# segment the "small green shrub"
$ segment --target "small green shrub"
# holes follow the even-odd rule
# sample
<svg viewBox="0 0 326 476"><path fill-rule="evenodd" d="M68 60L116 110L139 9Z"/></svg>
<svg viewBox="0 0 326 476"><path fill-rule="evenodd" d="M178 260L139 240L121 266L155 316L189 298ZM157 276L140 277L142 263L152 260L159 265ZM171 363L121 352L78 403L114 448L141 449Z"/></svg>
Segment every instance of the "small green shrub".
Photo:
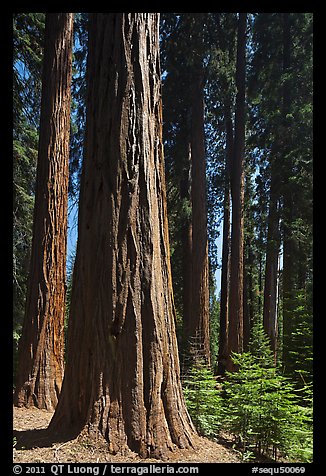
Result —
<svg viewBox="0 0 326 476"><path fill-rule="evenodd" d="M226 374L226 380L224 386L226 411L225 412L225 424L228 430L235 435L243 450L253 449L261 454L269 454L276 459L279 451L289 459L304 462L312 461L312 407L308 401L306 407L298 404L299 400L292 382L280 374L273 364L273 356L269 348L268 339L261 326L257 326L254 330L249 352L238 354L233 354L232 358L239 371Z"/></svg>
<svg viewBox="0 0 326 476"><path fill-rule="evenodd" d="M188 371L186 376L183 381L184 393L188 410L193 421L197 429L200 434L208 437L212 437L216 436L223 422L223 400L217 387L217 384L211 369L201 360L193 365Z"/></svg>
<svg viewBox="0 0 326 476"><path fill-rule="evenodd" d="M211 370L205 363L203 358L198 358L199 352L194 352L193 363L183 380L184 393L189 413L199 433L208 437L216 437L222 428L234 435L238 451L240 450L243 461L251 460L255 454L265 454L277 460L280 454L292 462L312 462L312 385L306 385L299 390L295 382L282 375L275 365L269 342L262 325L256 324L252 330L252 338L249 345L249 351L241 354L233 354L232 359L237 368L236 372L228 373L219 389L216 380Z"/></svg>

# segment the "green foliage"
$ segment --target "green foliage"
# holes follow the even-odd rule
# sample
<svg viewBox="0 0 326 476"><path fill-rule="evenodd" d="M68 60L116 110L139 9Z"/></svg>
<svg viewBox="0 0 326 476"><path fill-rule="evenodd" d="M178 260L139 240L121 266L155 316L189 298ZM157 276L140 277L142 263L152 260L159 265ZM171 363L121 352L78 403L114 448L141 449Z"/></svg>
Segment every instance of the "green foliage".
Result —
<svg viewBox="0 0 326 476"><path fill-rule="evenodd" d="M250 345L251 351L241 354L233 354L232 358L237 367L237 372L227 374L227 378L224 384L226 411L225 425L235 435L243 450L252 449L261 453L272 455L276 459L278 452L294 461L309 462L312 458L312 415L311 404L307 406L300 405L298 397L291 381L280 374L273 364L273 356L270 350L267 336L263 336L264 332L261 325L256 325Z"/></svg>
<svg viewBox="0 0 326 476"><path fill-rule="evenodd" d="M210 438L216 436L221 427L223 420L223 404L220 392L217 388L217 383L212 372L206 364L202 360L198 360L189 370L183 381L183 388L188 410L195 425L199 433Z"/></svg>
<svg viewBox="0 0 326 476"><path fill-rule="evenodd" d="M270 349L270 342L268 338L262 325L257 321L253 326L251 330L251 338L249 344L249 351L256 363L260 365L260 367L265 368L269 368L274 366L274 358L273 354Z"/></svg>
<svg viewBox="0 0 326 476"><path fill-rule="evenodd" d="M88 38L88 30L87 26L88 18L88 13L74 13L74 33L73 68L73 72L71 90L72 97L71 114L71 129L70 146L69 169L69 197L77 203L79 193L82 161L84 149L84 137L86 121L86 70Z"/></svg>
<svg viewBox="0 0 326 476"><path fill-rule="evenodd" d="M71 302L72 291L73 273L76 255L76 247L71 253L68 259L67 260L67 268L66 285L65 308L65 319L64 323L65 343L65 351L67 348L66 344L67 342L67 335L69 318Z"/></svg>
<svg viewBox="0 0 326 476"><path fill-rule="evenodd" d="M44 13L15 13L13 17L13 304L14 378L16 369L18 346L24 314L32 234L34 199L34 189L35 185L38 142L38 129L40 102L41 80L41 63L43 52Z"/></svg>
<svg viewBox="0 0 326 476"><path fill-rule="evenodd" d="M216 296L216 288L215 277L210 272L210 310L209 314L210 320L210 354L212 363L217 363L218 357L218 345L219 327L220 307L220 303Z"/></svg>
<svg viewBox="0 0 326 476"><path fill-rule="evenodd" d="M275 367L268 340L261 325L253 325L248 352L232 355L238 371L229 374L220 389L212 372L200 359L196 359L183 380L184 392L189 412L199 432L210 437L216 437L221 429L227 429L234 434L240 446L243 460L251 458L254 451L276 457L280 453L292 461L311 462L312 456L312 190L312 13L290 13L291 41L290 63L284 71L283 13L256 13L248 16L247 120L246 127L245 239L244 262L246 277L245 301L251 320L261 316L267 232L267 218L272 169L275 164L280 177L278 196L284 233L285 226L294 243L293 263L295 288L280 302L279 313L281 317L285 306L292 323L286 361L282 362L287 378ZM179 341L182 327L183 254L182 241L182 228L191 218L191 189L188 150L190 129L189 94L193 77L190 73L200 57L204 66L205 88L205 120L207 199L210 270L211 278L218 264L216 239L222 211L226 175L225 160L226 137L225 130L225 113L228 107L234 120L236 40L237 13L176 14L164 12L161 16L161 60L163 75L163 128L171 257ZM23 318L32 232L39 121L44 24L44 13L15 13L13 17L13 191L14 364L16 359ZM78 196L85 124L87 25L87 14L78 12L75 16L75 38L72 92L73 97L69 192L73 198ZM211 350L213 363L218 350L218 306L214 284L211 279L210 296ZM73 257L68 265L65 330L67 326L71 296ZM283 111L284 91L286 87L290 92L288 108ZM292 208L287 210L284 196L291 197Z"/></svg>
<svg viewBox="0 0 326 476"><path fill-rule="evenodd" d="M269 341L261 324L255 323L248 353L233 354L233 361L237 368L236 372L226 374L226 378L222 385L218 384L211 370L201 358L195 359L183 380L184 393L189 413L199 433L208 437L217 437L222 429L234 435L243 460L251 460L256 453L268 455L276 460L280 455L293 462L312 462L312 388L307 385L298 392L289 378L284 377L274 365L273 354L270 349Z"/></svg>
<svg viewBox="0 0 326 476"><path fill-rule="evenodd" d="M288 353L288 357L284 364L286 374L290 376L295 382L297 387L299 388L312 382L313 376L313 321L311 288L306 291L298 289L290 299L293 301L289 304L292 310L291 320L292 318L292 327L290 343L292 343Z"/></svg>
<svg viewBox="0 0 326 476"><path fill-rule="evenodd" d="M313 393L312 384L306 385L297 392L299 402L296 408L296 415L298 423L295 428L292 428L292 444L288 447L287 452L290 459L294 461L311 462L313 458L313 433L312 429L313 421Z"/></svg>

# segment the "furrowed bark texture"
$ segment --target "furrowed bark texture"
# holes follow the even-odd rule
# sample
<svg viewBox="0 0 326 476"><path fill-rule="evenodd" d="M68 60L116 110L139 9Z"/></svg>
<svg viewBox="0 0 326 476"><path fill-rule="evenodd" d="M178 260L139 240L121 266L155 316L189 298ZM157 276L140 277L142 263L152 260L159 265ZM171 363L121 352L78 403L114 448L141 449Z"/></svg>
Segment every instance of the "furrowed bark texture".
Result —
<svg viewBox="0 0 326 476"><path fill-rule="evenodd" d="M19 360L14 403L18 406L34 406L52 411L56 406L62 382L64 365L64 319L66 264L67 211L68 197L68 172L70 119L70 96L72 49L73 13L49 13L46 17L45 40L39 146L31 258L25 315L20 346Z"/></svg>
<svg viewBox="0 0 326 476"><path fill-rule="evenodd" d="M237 90L235 124L234 147L231 184L232 206L231 258L230 259L230 293L228 339L229 357L228 370L232 370L234 367L231 361L230 356L233 351L238 353L243 351L243 260L244 224L243 220L244 198L244 168L243 164L244 158L245 132L245 55L246 33L246 13L239 13L238 34L237 58L236 71L236 84Z"/></svg>
<svg viewBox="0 0 326 476"><path fill-rule="evenodd" d="M195 431L185 406L180 379L170 264L163 155L159 52L159 13L93 13L90 20L88 70L88 102L86 140L86 154L84 162L81 187L77 253L73 278L72 297L68 336L68 352L64 382L58 406L50 425L50 430L61 433L78 433L84 429L94 436L100 433L107 439L110 452L122 453L128 448L144 456L162 457L174 448L191 446Z"/></svg>

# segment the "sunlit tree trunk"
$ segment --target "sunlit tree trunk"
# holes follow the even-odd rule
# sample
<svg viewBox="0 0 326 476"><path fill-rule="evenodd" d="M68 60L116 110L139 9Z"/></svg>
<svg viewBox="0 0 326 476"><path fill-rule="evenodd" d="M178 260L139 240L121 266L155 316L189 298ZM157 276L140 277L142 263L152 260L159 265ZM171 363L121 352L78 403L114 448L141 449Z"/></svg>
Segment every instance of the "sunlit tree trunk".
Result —
<svg viewBox="0 0 326 476"><path fill-rule="evenodd" d="M72 60L72 47L73 13L48 13L46 17L44 59L42 83L42 97L40 123L40 134L38 158L32 246L25 314L20 344L18 368L14 403L19 406L34 406L52 411L56 406L62 383L64 364L64 322L67 224L69 143Z"/></svg>

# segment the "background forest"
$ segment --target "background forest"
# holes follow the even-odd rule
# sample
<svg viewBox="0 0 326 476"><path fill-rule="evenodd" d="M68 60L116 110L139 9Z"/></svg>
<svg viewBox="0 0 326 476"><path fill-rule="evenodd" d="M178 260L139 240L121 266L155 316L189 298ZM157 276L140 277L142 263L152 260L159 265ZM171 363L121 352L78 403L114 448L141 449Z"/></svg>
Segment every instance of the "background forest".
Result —
<svg viewBox="0 0 326 476"><path fill-rule="evenodd" d="M198 432L210 438L219 438L225 431L233 436L235 445L245 462L261 453L275 460L281 457L291 461L312 462L313 304L312 213L313 209L312 142L312 59L313 13L160 13L160 50L163 115L163 134L168 222L177 337L183 389L189 413ZM14 381L17 371L19 341L23 327L32 242L40 118L45 19L45 13L15 13L13 21L13 123L14 221L13 225L14 351ZM65 329L68 325L77 230L77 215L83 157L86 114L86 74L88 39L88 13L75 13L71 95L68 240L65 316Z"/></svg>

